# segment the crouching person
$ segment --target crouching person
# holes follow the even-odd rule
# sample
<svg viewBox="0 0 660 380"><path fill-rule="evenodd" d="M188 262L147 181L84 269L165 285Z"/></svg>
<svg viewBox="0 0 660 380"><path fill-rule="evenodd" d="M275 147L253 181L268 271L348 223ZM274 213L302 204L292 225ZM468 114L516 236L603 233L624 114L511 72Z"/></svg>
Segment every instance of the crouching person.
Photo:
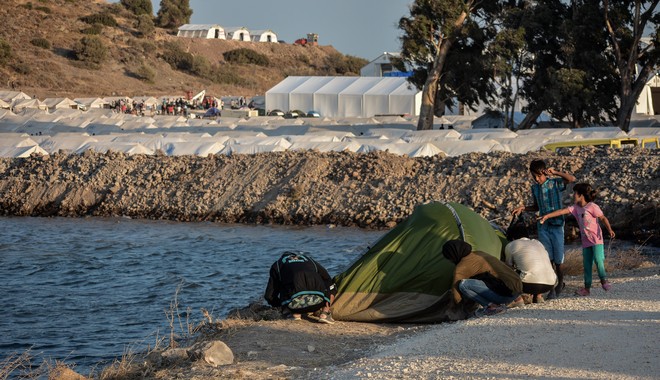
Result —
<svg viewBox="0 0 660 380"><path fill-rule="evenodd" d="M508 231L508 238L512 240L505 248L505 252L506 264L512 267L519 275L521 279L523 292L532 295L532 303L544 303L543 294L551 291L557 284L558 280L548 254L543 245L540 241L528 238L527 230L523 228L513 228Z"/></svg>
<svg viewBox="0 0 660 380"><path fill-rule="evenodd" d="M481 309L475 311L475 316L492 315L500 313L506 310L506 305L520 298L522 291L522 283L517 273L495 257L479 251L472 251L472 245L460 240L450 240L444 244L442 250L443 256L456 265L452 286L453 298L458 305L464 297L481 305Z"/></svg>
<svg viewBox="0 0 660 380"><path fill-rule="evenodd" d="M268 284L264 296L269 305L276 307L282 307L284 313L294 320L300 320L303 314L321 323L334 324L331 314L330 307L336 293L336 287L326 269L310 257L301 252L286 251L271 267Z"/></svg>

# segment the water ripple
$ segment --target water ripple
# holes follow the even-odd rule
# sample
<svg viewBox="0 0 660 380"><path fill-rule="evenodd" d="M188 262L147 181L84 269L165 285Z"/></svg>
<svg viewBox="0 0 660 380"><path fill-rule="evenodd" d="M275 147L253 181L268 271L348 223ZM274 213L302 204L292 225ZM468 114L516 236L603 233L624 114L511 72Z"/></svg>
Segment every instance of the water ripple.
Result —
<svg viewBox="0 0 660 380"><path fill-rule="evenodd" d="M0 292L3 296L4 317L0 319L0 357L32 347L32 354L42 352L44 357L75 363L84 374L100 362L109 361L121 355L128 346L153 344L153 333L169 329L165 315L178 289L177 299L181 314L189 307L193 312L192 318L201 319L201 315L194 315L202 307L212 311L215 318L224 317L228 310L262 297L271 263L284 251L294 249L310 252L333 274L340 272L380 236L382 232L340 228L223 225L211 223L181 223L105 218L68 219L64 218L12 218L0 218Z"/></svg>

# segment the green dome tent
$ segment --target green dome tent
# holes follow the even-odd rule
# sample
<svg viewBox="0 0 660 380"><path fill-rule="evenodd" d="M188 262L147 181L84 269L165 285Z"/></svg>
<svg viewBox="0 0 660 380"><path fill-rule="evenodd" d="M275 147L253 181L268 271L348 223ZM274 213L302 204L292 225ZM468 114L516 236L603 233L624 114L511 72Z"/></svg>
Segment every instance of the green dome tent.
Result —
<svg viewBox="0 0 660 380"><path fill-rule="evenodd" d="M413 323L446 321L466 318L469 311L464 305L453 305L450 290L455 265L443 257L441 248L447 240L460 239L472 244L473 250L485 252L500 259L503 246L502 235L497 233L488 221L469 208L460 204L434 202L418 206L410 217L399 224L377 242L347 270L336 277L338 292L332 307L333 317L340 320L368 322L409 322Z"/></svg>

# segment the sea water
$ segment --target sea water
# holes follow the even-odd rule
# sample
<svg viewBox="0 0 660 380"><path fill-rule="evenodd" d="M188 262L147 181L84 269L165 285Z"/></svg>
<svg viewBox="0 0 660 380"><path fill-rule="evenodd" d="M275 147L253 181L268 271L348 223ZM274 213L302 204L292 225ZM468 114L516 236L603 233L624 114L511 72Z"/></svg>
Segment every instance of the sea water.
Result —
<svg viewBox="0 0 660 380"><path fill-rule="evenodd" d="M223 318L230 309L246 306L252 301L261 299L267 283L270 265L286 250L307 251L333 275L342 271L385 232L328 226L302 227L228 225L212 223L188 223L136 220L121 218L87 218L83 219L12 217L0 219L0 292L3 307L0 319L0 361L14 353L20 354L28 350L37 359L57 360L74 365L81 374L88 374L95 366L104 366L127 351L138 351L154 344L157 338L169 335L170 327L167 319L176 294L179 314L183 316L189 311L192 321L202 321L201 307L207 309L214 318ZM176 331L180 333L180 325L176 323Z"/></svg>

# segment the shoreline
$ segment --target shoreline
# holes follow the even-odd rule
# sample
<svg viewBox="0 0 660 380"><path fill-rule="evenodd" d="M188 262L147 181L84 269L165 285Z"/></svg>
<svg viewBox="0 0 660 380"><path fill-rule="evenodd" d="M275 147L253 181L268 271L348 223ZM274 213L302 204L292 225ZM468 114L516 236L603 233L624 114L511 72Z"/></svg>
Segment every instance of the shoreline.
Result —
<svg viewBox="0 0 660 380"><path fill-rule="evenodd" d="M474 153L456 157L411 158L380 152L365 154L350 153L288 152L230 156L218 155L205 157L130 156L114 152L104 154L89 152L82 155L58 154L17 159L0 158L0 216L124 216L140 219L255 224L309 225L332 225L380 229L391 228L411 214L416 205L435 200L457 202L467 205L486 218L505 228L510 220L510 210L531 200L527 164L533 159L544 159L555 169L572 173L579 182L589 182L600 188L598 203L612 224L618 238L640 242L650 237L648 244L660 246L660 150L646 150L638 148L614 149L585 147L569 150L560 154L552 152L532 152L522 155L501 152L486 154ZM566 237L569 241L578 237L575 221L567 217ZM570 191L565 191L564 202L570 204ZM528 224L533 227L535 223L531 214L527 214Z"/></svg>
<svg viewBox="0 0 660 380"><path fill-rule="evenodd" d="M558 299L511 309L500 315L436 324L380 324L337 321L334 326L304 321L282 320L272 308L256 307L254 313L249 310L241 316L205 324L207 329L193 343L223 341L233 351L233 364L212 367L201 360L190 360L185 351L192 346L152 352L143 360L140 356L131 366L114 368L107 375L138 376L149 379L190 378L199 379L225 378L248 379L389 379L393 378L516 379L522 376L537 378L596 378L653 379L657 374L657 356L660 352L656 343L660 336L657 328L660 312L660 269L656 260L644 262L640 268L612 272L610 277L614 287L608 292L595 288L590 297L579 297L572 294L581 286L582 276L567 276L565 293Z"/></svg>

